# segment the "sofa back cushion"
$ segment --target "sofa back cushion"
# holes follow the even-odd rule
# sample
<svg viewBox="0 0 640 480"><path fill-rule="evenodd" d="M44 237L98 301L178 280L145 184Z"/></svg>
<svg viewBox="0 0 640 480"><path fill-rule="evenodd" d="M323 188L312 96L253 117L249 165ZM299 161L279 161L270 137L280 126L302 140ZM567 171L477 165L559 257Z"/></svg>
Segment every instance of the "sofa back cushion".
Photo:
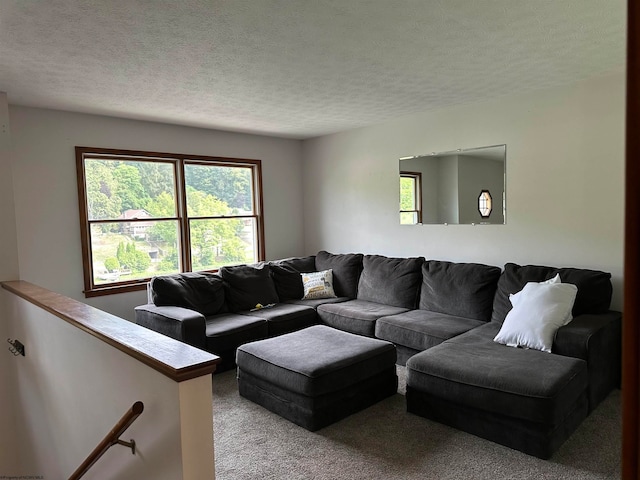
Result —
<svg viewBox="0 0 640 480"><path fill-rule="evenodd" d="M226 296L228 305L231 311L235 312L255 308L257 304L266 305L273 303L278 303L279 299L277 293L274 282L271 275L270 268L268 264L261 263L253 265L242 265L220 268L220 274L227 284Z"/></svg>
<svg viewBox="0 0 640 480"><path fill-rule="evenodd" d="M391 306L411 309L415 308L421 279L421 267L425 258L391 258L375 255L365 255L363 261L363 270L359 280L357 296L358 300L365 300Z"/></svg>
<svg viewBox="0 0 640 480"><path fill-rule="evenodd" d="M573 268L560 268L531 265L522 266L512 263L507 263L499 280L493 306L492 321L502 323L512 306L508 296L522 290L527 282L542 282L553 278L556 274L560 275L561 282L575 284L578 290L572 312L572 316L588 313L596 314L608 311L611 301L612 294L611 273L594 270Z"/></svg>
<svg viewBox="0 0 640 480"><path fill-rule="evenodd" d="M320 271L332 269L333 273L333 285L335 293L339 297L343 297L356 298L357 294L359 277L362 270L363 254L333 254L325 251L321 251L316 255L315 262L315 270Z"/></svg>
<svg viewBox="0 0 640 480"><path fill-rule="evenodd" d="M153 277L150 285L151 297L154 304L158 306L175 306L182 307L197 311L206 316L226 312L224 282L220 276L210 273L191 272Z"/></svg>
<svg viewBox="0 0 640 480"><path fill-rule="evenodd" d="M494 297L501 271L498 267L472 263L455 263L443 261L429 260L422 265L422 283L420 291L419 309L488 322L491 318Z"/></svg>
<svg viewBox="0 0 640 480"><path fill-rule="evenodd" d="M298 300L302 299L304 295L304 291L301 273L309 273L315 271L315 256L310 256L306 257L296 257L269 262L271 272L279 299L280 301L291 300Z"/></svg>

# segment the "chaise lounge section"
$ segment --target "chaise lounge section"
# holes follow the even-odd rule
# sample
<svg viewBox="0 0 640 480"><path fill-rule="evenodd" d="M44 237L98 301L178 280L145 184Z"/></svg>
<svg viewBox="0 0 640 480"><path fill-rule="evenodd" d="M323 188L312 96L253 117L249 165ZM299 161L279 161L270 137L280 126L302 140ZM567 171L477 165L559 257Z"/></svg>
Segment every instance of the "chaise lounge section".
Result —
<svg viewBox="0 0 640 480"><path fill-rule="evenodd" d="M609 274L585 269L556 269L547 267L507 264L498 282L491 321L411 357L407 363L407 411L441 422L540 458L549 458L608 393L620 383L620 313L608 311L611 295ZM528 282L545 283L558 274L563 282L578 286L572 313L573 320L558 330L550 353L534 349L515 348L495 342L511 306L509 296L521 291Z"/></svg>
<svg viewBox="0 0 640 480"><path fill-rule="evenodd" d="M532 350L518 349L497 344L493 339L499 331L499 326L488 323L412 357L407 363L407 411L439 422L541 458L548 458L568 438L588 414L587 388L588 378L586 362L579 359Z"/></svg>

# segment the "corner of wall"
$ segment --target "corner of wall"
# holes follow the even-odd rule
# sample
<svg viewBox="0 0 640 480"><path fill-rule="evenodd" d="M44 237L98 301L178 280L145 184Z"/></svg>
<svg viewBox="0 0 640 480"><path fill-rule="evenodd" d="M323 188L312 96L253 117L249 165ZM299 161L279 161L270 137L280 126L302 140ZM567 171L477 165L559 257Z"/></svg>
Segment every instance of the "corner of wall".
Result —
<svg viewBox="0 0 640 480"><path fill-rule="evenodd" d="M13 188L12 161L12 144L11 140L7 94L0 91L0 225L0 246L0 281L7 280L19 279L18 253ZM4 473L9 474L13 471L17 471L17 456L18 452L12 437L15 431L16 425L14 413L16 401L13 394L15 385L14 365L9 351L6 349L1 353L9 359L0 363L0 405L6 406L0 410L0 429L1 435L0 464ZM7 311L8 307L2 290L0 292L0 339L4 339L12 336L14 329Z"/></svg>
<svg viewBox="0 0 640 480"><path fill-rule="evenodd" d="M12 147L8 101L6 92L0 92L0 223L2 227L0 231L0 267L0 280L14 280L18 278L19 274L18 254L13 181L12 166Z"/></svg>

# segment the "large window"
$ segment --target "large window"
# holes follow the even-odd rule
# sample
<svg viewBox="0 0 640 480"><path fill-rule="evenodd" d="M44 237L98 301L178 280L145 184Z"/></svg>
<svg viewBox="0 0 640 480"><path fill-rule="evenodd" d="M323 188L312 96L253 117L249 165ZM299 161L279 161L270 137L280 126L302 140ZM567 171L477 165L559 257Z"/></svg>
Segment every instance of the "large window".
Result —
<svg viewBox="0 0 640 480"><path fill-rule="evenodd" d="M214 271L222 266L256 262L264 259L264 245L261 185L261 161L76 147L79 199L86 296L95 296L144 288L147 281L154 275L191 271Z"/></svg>
<svg viewBox="0 0 640 480"><path fill-rule="evenodd" d="M400 173L400 223L412 225L422 223L421 177L421 172L406 172L404 171Z"/></svg>

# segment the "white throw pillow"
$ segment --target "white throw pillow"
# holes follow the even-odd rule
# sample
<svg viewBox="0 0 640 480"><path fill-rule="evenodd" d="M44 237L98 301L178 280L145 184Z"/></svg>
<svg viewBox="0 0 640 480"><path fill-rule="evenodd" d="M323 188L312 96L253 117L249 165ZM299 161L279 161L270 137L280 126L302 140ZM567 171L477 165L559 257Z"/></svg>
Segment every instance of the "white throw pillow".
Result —
<svg viewBox="0 0 640 480"><path fill-rule="evenodd" d="M325 271L306 273L301 273L304 290L304 295L303 299L311 299L336 298L336 295L333 288L333 281L332 270L323 270Z"/></svg>
<svg viewBox="0 0 640 480"><path fill-rule="evenodd" d="M551 284L562 283L561 280L559 272L557 275L552 278L540 283L545 284Z"/></svg>
<svg viewBox="0 0 640 480"><path fill-rule="evenodd" d="M509 300L514 308L520 300L522 291L509 295ZM543 282L538 282L541 284L558 284L562 283L561 279L559 274L556 274L556 276ZM571 309L565 318L563 322L563 326L571 322L573 318ZM529 283L534 283L533 281Z"/></svg>
<svg viewBox="0 0 640 480"><path fill-rule="evenodd" d="M574 284L560 283L542 283L528 282L522 291L512 296L513 309L508 313L502 326L494 341L510 346L532 348L550 353L557 329L568 323L567 318L571 319L571 314L578 288Z"/></svg>

